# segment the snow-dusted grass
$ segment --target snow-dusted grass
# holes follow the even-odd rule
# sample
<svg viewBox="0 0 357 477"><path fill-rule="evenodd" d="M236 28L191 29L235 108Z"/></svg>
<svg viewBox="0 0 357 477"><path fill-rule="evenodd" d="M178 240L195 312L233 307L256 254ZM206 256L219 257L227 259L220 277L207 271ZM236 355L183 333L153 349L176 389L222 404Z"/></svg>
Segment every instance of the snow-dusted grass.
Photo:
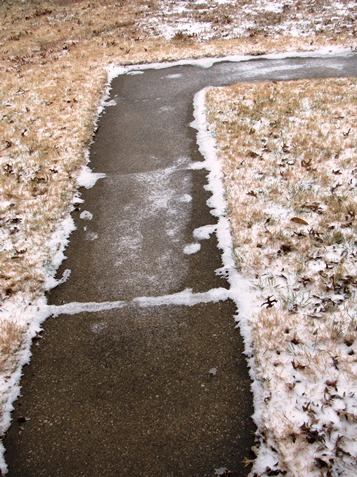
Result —
<svg viewBox="0 0 357 477"><path fill-rule="evenodd" d="M259 431L255 475L268 475L277 471L293 476L356 475L357 390L356 241L356 131L357 81L347 79L334 79L277 83L241 84L229 88L211 89L207 91L207 116L217 144L217 154L221 162L234 244L234 253L238 268L254 287L261 308L249 318L253 358L251 367L255 393L255 419Z"/></svg>
<svg viewBox="0 0 357 477"><path fill-rule="evenodd" d="M9 362L13 360L13 356L21 349L24 339L24 335L25 327L13 321L7 320L0 320L0 373L9 372L9 370L12 370L13 364ZM16 365L16 359L15 362Z"/></svg>
<svg viewBox="0 0 357 477"><path fill-rule="evenodd" d="M353 23L356 13L356 5L350 1L323 1L307 0L303 2L274 0L266 1L261 0L251 1L244 0L208 1L176 1L170 0L162 2L158 1L150 2L150 8L143 12L143 16L139 24L141 30L153 37L159 37L163 36L168 39L185 40L196 39L200 41L204 41L224 38L228 39L241 38L248 39L250 43L259 42L261 37L265 37L268 41L282 35L294 38L297 44L302 37L310 38L310 42L318 41L318 35L328 36L330 41L338 36L346 38L353 36Z"/></svg>
<svg viewBox="0 0 357 477"><path fill-rule="evenodd" d="M36 293L42 290L47 260L51 260L49 252L44 245L68 209L76 189L76 176L84 160L84 148L88 146L94 124L81 121L81 115L89 116L94 114L84 96L86 86L93 86L82 76L83 90L80 94L73 94L71 87L71 75L51 75L48 68L47 80L32 90L29 80L36 81L33 73L19 80L15 86L10 75L5 84L6 103L2 105L4 113L2 118L4 129L2 140L3 148L0 159L0 189L1 193L0 206L1 235L0 282L0 299L4 301L18 292ZM97 89L90 93L92 100L100 93ZM62 90L55 86L59 83L66 88Z"/></svg>

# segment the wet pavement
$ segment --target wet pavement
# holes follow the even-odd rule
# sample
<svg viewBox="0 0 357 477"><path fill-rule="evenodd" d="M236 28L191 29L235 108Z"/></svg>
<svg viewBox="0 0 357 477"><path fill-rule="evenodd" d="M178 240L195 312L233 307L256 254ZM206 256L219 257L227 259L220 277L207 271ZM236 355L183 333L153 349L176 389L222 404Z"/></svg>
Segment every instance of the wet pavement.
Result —
<svg viewBox="0 0 357 477"><path fill-rule="evenodd" d="M96 312L90 311L48 319L44 325L43 338L34 344L31 364L24 369L22 393L15 406L13 423L5 440L10 477L118 476L153 477L213 477L217 469L228 468L233 476L248 475L242 459L251 456L255 428L250 417L253 412L249 378L240 336L234 325L235 304L227 300L217 303L203 303L192 306L169 304L147 307L131 302L124 308ZM153 297L178 293L188 287L196 294L229 285L214 272L222 264L215 237L200 241L201 251L191 255L184 253L185 246L195 242L193 235L195 228L216 223L207 206L206 171L191 169L192 162L203 160L196 145L196 131L189 126L193 119L193 95L205 86L230 84L240 81L280 80L316 77L356 76L357 55L347 57L323 58L298 58L287 60L256 60L242 63L220 62L208 68L190 65L144 71L122 75L113 80L110 101L101 118L91 153L91 170L107 174L93 189L81 191L84 202L73 215L77 226L59 275L67 268L71 270L71 279L51 292L49 302L54 305L125 300L146 296Z"/></svg>

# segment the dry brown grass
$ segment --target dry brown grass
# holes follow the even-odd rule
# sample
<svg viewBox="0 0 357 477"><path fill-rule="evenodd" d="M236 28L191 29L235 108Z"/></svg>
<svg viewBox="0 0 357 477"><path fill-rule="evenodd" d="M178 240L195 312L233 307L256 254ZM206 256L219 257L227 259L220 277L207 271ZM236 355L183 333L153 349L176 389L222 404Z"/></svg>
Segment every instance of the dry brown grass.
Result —
<svg viewBox="0 0 357 477"><path fill-rule="evenodd" d="M2 319L0 322L0 373L2 377L7 373L9 374L16 369L17 363L17 359L16 354L22 350L25 340L26 329L22 326L12 321Z"/></svg>
<svg viewBox="0 0 357 477"><path fill-rule="evenodd" d="M330 473L341 467L348 473L353 459L349 453L356 415L346 417L335 411L331 388L335 386L336 395L346 400L344 409L351 409L347 390L356 387L356 362L355 355L357 343L356 288L356 159L357 129L356 125L357 83L355 79L330 79L279 83L241 84L232 87L207 90L207 113L211 129L217 140L218 155L221 160L238 267L255 287L262 305L260 313L253 317L251 323L256 375L265 397L259 431L264 441L277 449L278 468L289 471L293 476L319 475L321 463L326 460ZM328 424L322 424L326 414L333 416ZM332 438L338 432L340 439Z"/></svg>
<svg viewBox="0 0 357 477"><path fill-rule="evenodd" d="M255 247L285 255L284 261L289 261L290 252L307 251L312 255L321 242L326 245L349 243L351 239L356 205L353 193L355 177L355 144L357 132L355 124L355 109L357 102L357 81L341 79L246 85L240 85L224 90L213 90L208 93L209 119L215 122L215 132L225 159L224 172L233 228L241 233L250 230L246 236L235 238L238 250L245 242L250 248ZM243 272L249 273L251 263L247 262Z"/></svg>

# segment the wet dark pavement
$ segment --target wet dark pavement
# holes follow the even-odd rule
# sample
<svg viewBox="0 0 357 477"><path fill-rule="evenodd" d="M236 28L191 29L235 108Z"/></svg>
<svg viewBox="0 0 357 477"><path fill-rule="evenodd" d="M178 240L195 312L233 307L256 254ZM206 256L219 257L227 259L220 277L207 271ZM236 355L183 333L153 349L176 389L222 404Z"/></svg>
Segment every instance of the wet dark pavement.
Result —
<svg viewBox="0 0 357 477"><path fill-rule="evenodd" d="M223 466L240 469L240 462L251 442L252 425L247 418L252 411L246 394L249 383L240 376L246 374L241 345L232 330L233 305L226 303L198 305L192 308L174 306L153 308L116 310L89 316L64 317L49 321L39 355L35 353L26 385L26 397L20 400L22 413L30 417L21 436L13 435L20 447L14 459L14 470L9 475L64 476L143 476L214 475L214 469ZM215 367L218 374L211 375Z"/></svg>
<svg viewBox="0 0 357 477"><path fill-rule="evenodd" d="M23 371L22 396L15 405L14 420L5 440L10 477L118 476L169 477L212 477L218 468L228 468L234 476L248 475L242 459L251 456L254 434L252 399L242 341L234 325L235 304L228 300L217 303L140 307L132 303L121 309L63 315L45 321L43 338L34 345L31 364ZM193 116L193 95L205 86L230 84L239 81L281 80L301 78L356 75L356 56L327 59L256 60L244 63L217 63L209 68L178 66L165 69L148 69L139 74L126 74L114 79L111 99L117 105L106 107L91 152L91 169L107 174L93 189L83 191L81 209L74 214L77 226L59 275L68 267L72 273L70 279L49 294L49 302L56 305L78 302L101 302L174 294L190 287L196 294L229 285L214 272L222 265L215 235L200 242L202 250L192 255L184 254L184 246L194 242L193 232L197 227L216 223L207 206L206 172L190 168L193 162L202 160L196 144L196 131L189 126ZM92 220L80 219L83 210L93 214ZM25 423L18 420L22 415L30 419Z"/></svg>

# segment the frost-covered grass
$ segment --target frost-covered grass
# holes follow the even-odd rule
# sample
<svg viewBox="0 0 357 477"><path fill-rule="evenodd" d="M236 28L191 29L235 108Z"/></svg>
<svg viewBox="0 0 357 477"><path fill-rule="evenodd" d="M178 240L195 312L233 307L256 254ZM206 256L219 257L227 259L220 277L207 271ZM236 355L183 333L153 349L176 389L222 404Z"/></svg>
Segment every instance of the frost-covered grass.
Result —
<svg viewBox="0 0 357 477"><path fill-rule="evenodd" d="M237 85L233 87L207 90L207 118L217 143L217 155L221 161L234 243L234 253L239 270L253 285L260 304L260 312L254 313L249 323L253 353L252 376L255 381L255 418L258 428L257 458L254 475L272 475L317 476L357 475L355 464L357 455L357 402L356 227L357 202L355 191L356 183L357 129L356 125L357 81L353 79L321 80Z"/></svg>
<svg viewBox="0 0 357 477"><path fill-rule="evenodd" d="M84 95L86 89L93 87L91 80L83 75L79 80L82 84L83 92L74 91L71 87L72 77L66 72L51 72L49 67L45 67L41 70L47 77L33 90L29 77L34 82L34 71L28 71L26 76L18 79L15 86L11 75L5 77L5 84L1 85L4 96L2 123L4 127L2 142L3 149L0 159L0 186L1 196L0 200L1 242L2 253L0 261L0 299L3 301L19 292L36 293L42 288L46 271L47 250L43 248L44 242L54 230L63 216L67 211L76 187L76 175L83 162L84 147L88 147L94 123L88 121L82 122L82 115L91 117L95 114ZM98 96L100 89L90 92L92 97Z"/></svg>
<svg viewBox="0 0 357 477"><path fill-rule="evenodd" d="M159 37L163 36L169 39L185 40L194 39L201 41L224 38L229 39L240 38L247 39L252 46L255 42L260 43L264 51L269 47L269 41L282 36L294 39L297 48L302 38L309 38L309 42L315 43L322 36L332 41L338 37L346 39L353 36L354 23L356 12L356 6L352 1L312 0L298 1L288 0L284 1L278 0L265 1L261 0L192 1L188 0L179 2L171 0L162 2L158 1L150 1L151 8L143 12L143 19L139 22L141 30L153 37ZM265 37L265 42L260 42L261 37Z"/></svg>

